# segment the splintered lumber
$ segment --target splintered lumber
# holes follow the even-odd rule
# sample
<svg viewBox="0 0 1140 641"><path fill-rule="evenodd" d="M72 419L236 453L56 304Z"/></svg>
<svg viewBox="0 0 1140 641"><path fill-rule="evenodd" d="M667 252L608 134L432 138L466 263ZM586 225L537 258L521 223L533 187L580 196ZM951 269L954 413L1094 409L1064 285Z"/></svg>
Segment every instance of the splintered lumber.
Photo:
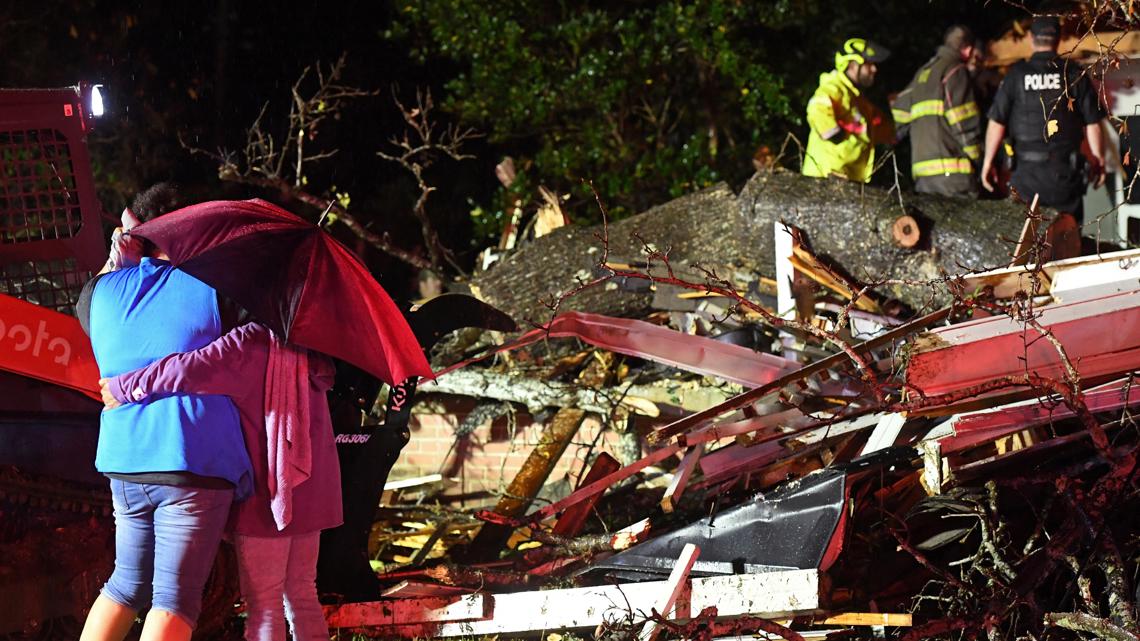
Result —
<svg viewBox="0 0 1140 641"><path fill-rule="evenodd" d="M497 514L510 518L522 515L540 490L580 427L586 414L582 409L564 408L559 410L518 472L494 510ZM492 523L485 523L471 544L472 554L478 558L497 558L499 552L508 539L513 529Z"/></svg>
<svg viewBox="0 0 1140 641"><path fill-rule="evenodd" d="M767 384L736 396L721 404L683 418L648 434L646 440L651 443L663 442L677 435L702 427L724 413L747 406L787 386L834 367L846 364L849 360L848 354L840 352L815 362ZM949 315L950 309L945 308L909 322L853 347L856 352L861 354L884 346L943 320Z"/></svg>
<svg viewBox="0 0 1140 641"><path fill-rule="evenodd" d="M796 270L822 286L834 292L844 299L849 300L855 298L855 294L848 285L837 278L808 250L801 245L795 243L792 255L789 259L792 265ZM855 301L856 308L865 311L878 314L882 311L877 302L864 294Z"/></svg>
<svg viewBox="0 0 1140 641"><path fill-rule="evenodd" d="M890 413L882 416L860 454L864 455L893 446L906 420L906 413Z"/></svg>
<svg viewBox="0 0 1140 641"><path fill-rule="evenodd" d="M953 433L938 439L944 452L950 454L1032 427L1073 417L1075 413L1066 405L1056 402L1044 402L1040 399L1031 399L988 411L958 416L949 421ZM1084 392L1084 403L1092 413L1115 411L1140 404L1140 385L1129 379L1124 379Z"/></svg>
<svg viewBox="0 0 1140 641"><path fill-rule="evenodd" d="M726 423L717 423L686 433L678 435L678 442L685 446L689 446L718 440L723 438L741 435L781 427L792 427L807 423L815 423L817 419L808 416L798 409L792 408L786 410Z"/></svg>
<svg viewBox="0 0 1140 641"><path fill-rule="evenodd" d="M1028 214L1025 218L1023 226L1013 253L1009 267L1026 264L1030 257L1030 250L1037 239L1038 220L1039 220L1038 210L1039 194L1035 194L1030 205Z"/></svg>
<svg viewBox="0 0 1140 641"><path fill-rule="evenodd" d="M678 466L660 502L661 509L667 513L673 512L677 502L684 491L688 481L698 462L703 452L704 445L697 445L690 448Z"/></svg>
<svg viewBox="0 0 1140 641"><path fill-rule="evenodd" d="M388 626L411 623L451 622L474 620L485 618L491 610L492 600L486 595L475 593L461 596L394 599L381 601L328 606L323 609L330 628Z"/></svg>
<svg viewBox="0 0 1140 641"><path fill-rule="evenodd" d="M701 263L742 290L758 276L776 278L772 226L782 220L803 230L813 251L827 262L843 267L862 283L892 278L919 282L972 269L983 269L1006 265L1025 218L1025 208L1006 200L976 201L909 193L901 210L897 193L844 180L816 179L785 171L758 172L737 197L725 184L687 195L623 220L587 228L566 226L523 246L473 277L471 283L481 298L515 318L544 322L551 314L543 303L574 287L579 278L590 281L604 255L602 236L607 238L610 256L643 256L643 241L667 250L675 265ZM613 316L638 317L650 310L653 292L646 288L631 291L595 286L564 300L561 309L592 311ZM917 285L891 284L885 294L920 310L928 303L931 290ZM900 241L893 230L909 226L911 218L919 235L917 243L907 248L909 233ZM950 302L947 294L934 303L941 305Z"/></svg>
<svg viewBox="0 0 1140 641"><path fill-rule="evenodd" d="M826 440L834 439L875 426L881 418L882 414L873 414L827 424L804 428L788 434L768 434L747 446L731 445L705 455L700 462L704 477L701 486L707 486L732 477L758 471L785 458L801 455L807 446L815 446Z"/></svg>
<svg viewBox="0 0 1140 641"><path fill-rule="evenodd" d="M386 589L380 594L386 598L444 597L450 597L458 595L467 595L476 591L469 588L467 588L406 580Z"/></svg>
<svg viewBox="0 0 1140 641"><path fill-rule="evenodd" d="M568 537L576 536L581 530L601 495L594 495L567 509L559 518L552 528L552 533L559 536ZM576 489L594 482L620 469L621 465L614 457L602 451L598 456L588 472L583 476Z"/></svg>
<svg viewBox="0 0 1140 641"><path fill-rule="evenodd" d="M507 525L521 525L527 523L537 523L572 506L604 492L615 484L628 478L648 467L676 454L681 448L677 445L673 444L660 448L639 460L595 481L585 485L561 500L537 510L525 519L505 518L493 512L489 513L485 511L476 513L477 518L491 522Z"/></svg>
<svg viewBox="0 0 1140 641"><path fill-rule="evenodd" d="M390 621L391 617L367 617L369 608L393 608L388 602L360 603L343 612L337 607L326 608L331 628L370 628L369 635L404 638L426 638L469 637L534 631L592 629L602 624L630 625L640 622L672 590L668 580L592 587L489 594L484 601L493 605L483 618L469 618L472 608L459 613L463 619L435 618L426 623L422 617L406 619L406 625L364 622L376 620ZM771 618L816 614L822 607L823 576L817 569L694 578L689 583L689 596L677 599L674 620L686 621L708 607L716 606L718 617L753 616ZM410 603L401 607L411 613L423 612L424 608Z"/></svg>
<svg viewBox="0 0 1140 641"><path fill-rule="evenodd" d="M987 382L1022 375L1027 371L1060 381L1065 379L1065 366L1054 344L1037 329L1005 316L996 316L971 321L925 333L916 341L906 372L907 384L928 397L968 389ZM1038 311L1036 321L1063 346L1069 360L1083 380L1130 371L1140 366L1140 290L1091 300L1043 307Z"/></svg>
<svg viewBox="0 0 1140 641"><path fill-rule="evenodd" d="M913 618L911 614L903 613L850 612L814 617L813 623L819 625L877 626L902 627L909 627L913 625Z"/></svg>
<svg viewBox="0 0 1140 641"><path fill-rule="evenodd" d="M647 517L615 532L611 538L611 547L616 551L627 549L645 540L651 531L652 527L651 520Z"/></svg>
<svg viewBox="0 0 1140 641"><path fill-rule="evenodd" d="M686 586L689 574L699 555L699 547L691 543L685 544L666 581L668 588L659 601L655 605L653 611L667 619L675 617L675 604ZM639 635L639 641L655 641L661 631L659 622L650 619L644 625Z"/></svg>

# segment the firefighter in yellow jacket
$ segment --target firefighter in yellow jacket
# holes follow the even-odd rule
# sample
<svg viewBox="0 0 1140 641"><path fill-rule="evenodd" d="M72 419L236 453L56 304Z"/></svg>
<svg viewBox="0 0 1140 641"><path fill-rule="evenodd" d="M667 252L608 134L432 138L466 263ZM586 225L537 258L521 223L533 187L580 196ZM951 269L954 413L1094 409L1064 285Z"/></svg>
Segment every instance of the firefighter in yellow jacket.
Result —
<svg viewBox="0 0 1140 641"><path fill-rule="evenodd" d="M872 87L877 71L877 64L887 59L889 51L876 43L860 38L851 38L845 42L835 56L835 70L822 74L819 86L808 103L807 115L810 131L802 171L807 176L824 177L834 175L860 182L869 182L874 164L874 144L892 144L895 139L892 122L862 94L861 89Z"/></svg>
<svg viewBox="0 0 1140 641"><path fill-rule="evenodd" d="M901 138L909 134L912 154L912 174L917 192L975 198L978 194L978 177L976 169L980 157L982 138L980 114L974 95L973 84L966 65L974 50L975 38L968 27L955 24L945 32L942 44L932 58L920 68L909 85L898 96L892 106L892 114Z"/></svg>

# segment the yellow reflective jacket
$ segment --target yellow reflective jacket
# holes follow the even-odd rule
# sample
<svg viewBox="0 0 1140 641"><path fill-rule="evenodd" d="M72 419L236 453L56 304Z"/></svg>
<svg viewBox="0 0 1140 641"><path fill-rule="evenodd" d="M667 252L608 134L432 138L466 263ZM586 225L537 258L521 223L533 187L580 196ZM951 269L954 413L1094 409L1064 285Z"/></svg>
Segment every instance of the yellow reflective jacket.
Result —
<svg viewBox="0 0 1140 641"><path fill-rule="evenodd" d="M822 177L836 175L855 181L866 182L870 179L874 162L874 145L894 142L894 130L891 121L860 93L844 72L838 70L821 74L819 86L807 104L807 118L810 129L802 173L809 176Z"/></svg>
<svg viewBox="0 0 1140 641"><path fill-rule="evenodd" d="M971 176L974 172L973 164L979 161L982 139L981 119L969 74L957 51L944 46L915 75L912 81L897 97L892 106L892 114L899 129L900 138L909 134L911 140L912 160L912 174L915 179L937 177Z"/></svg>

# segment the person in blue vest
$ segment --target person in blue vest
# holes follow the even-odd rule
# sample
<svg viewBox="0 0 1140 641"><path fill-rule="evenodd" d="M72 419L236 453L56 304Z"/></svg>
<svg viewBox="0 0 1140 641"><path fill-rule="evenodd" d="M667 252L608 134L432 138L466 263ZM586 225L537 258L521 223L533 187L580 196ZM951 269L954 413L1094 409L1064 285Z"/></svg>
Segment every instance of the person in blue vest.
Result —
<svg viewBox="0 0 1140 641"><path fill-rule="evenodd" d="M122 641L140 611L148 607L141 640L189 640L200 612L203 591L219 546L232 503L243 499L251 491L251 465L243 440L237 410L229 397L218 395L171 394L148 399L147 403L126 405L102 412L95 467L110 479L116 527L116 566L88 615L80 641ZM86 285L76 310L91 340L101 377L109 377L143 367L167 355L205 347L229 329L214 289L172 266L151 245L138 264L102 274ZM146 191L132 207L133 214L146 221Z"/></svg>

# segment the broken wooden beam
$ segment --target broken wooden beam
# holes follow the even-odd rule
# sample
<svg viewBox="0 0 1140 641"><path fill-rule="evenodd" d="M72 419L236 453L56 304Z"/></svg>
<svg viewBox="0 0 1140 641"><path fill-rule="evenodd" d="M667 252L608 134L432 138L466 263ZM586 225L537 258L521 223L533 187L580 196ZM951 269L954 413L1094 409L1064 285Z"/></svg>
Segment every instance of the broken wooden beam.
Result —
<svg viewBox="0 0 1140 641"><path fill-rule="evenodd" d="M684 491L689 479L703 453L704 445L696 445L690 447L675 471L673 477L666 490L660 502L661 509L667 513L673 512L677 502Z"/></svg>
<svg viewBox="0 0 1140 641"><path fill-rule="evenodd" d="M477 609L472 605L465 609L453 605L455 618L446 618L450 612L439 609L439 599L432 602L436 609L424 608L418 599L372 602L325 608L331 628L368 628L371 635L404 638L427 638L466 637L549 630L593 629L602 624L632 624L651 610L672 588L667 580L588 587L479 595L492 607L484 617L469 618ZM716 606L719 617L752 616L771 618L816 614L823 608L824 576L816 569L695 578L691 580L688 598L683 593L677 601L674 620L687 620L707 607ZM413 616L398 623L390 614L398 609ZM389 613L385 615L375 614L372 609Z"/></svg>
<svg viewBox="0 0 1140 641"><path fill-rule="evenodd" d="M589 498L604 492L615 484L630 477L647 467L678 453L681 448L674 444L659 449L631 464L613 473L580 488L561 500L544 507L527 516L525 519L505 518L492 512L483 511L475 513L477 518L491 522L521 526L528 523L537 523L548 517L558 513Z"/></svg>
<svg viewBox="0 0 1140 641"><path fill-rule="evenodd" d="M767 384L736 396L721 404L686 417L665 426L647 435L646 440L651 443L660 443L677 435L706 425L722 414L750 405L787 386L829 369L843 365L849 361L849 357L846 353L840 352L815 362ZM854 351L861 354L882 347L945 319L950 314L950 308L945 308L895 328L877 337L854 346Z"/></svg>
<svg viewBox="0 0 1140 641"><path fill-rule="evenodd" d="M699 555L699 547L691 543L686 542L665 583L667 588L655 605L652 611L666 619L675 618L675 606L683 591L687 586L689 574ZM661 630L660 622L654 620L650 620L645 623L638 637L640 641L655 641Z"/></svg>
<svg viewBox="0 0 1140 641"><path fill-rule="evenodd" d="M547 429L543 431L540 441L531 452L497 504L494 511L498 514L510 518L523 515L533 499L538 493L584 421L586 414L582 409L564 408L557 412ZM513 529L492 523L486 523L477 534L470 547L472 558L485 560L497 558L501 549L506 543Z"/></svg>
<svg viewBox="0 0 1140 641"><path fill-rule="evenodd" d="M576 536L581 530L601 495L596 494L568 508L559 518L552 528L552 533L558 536L569 537ZM621 466L616 458L605 452L598 455L590 469L582 478L576 489L592 483L617 471Z"/></svg>
<svg viewBox="0 0 1140 641"><path fill-rule="evenodd" d="M326 606L324 610L326 619L330 628L357 628L476 620L485 618L492 612L492 600L488 595L474 593L462 596L444 597L403 598L371 602L346 604L337 606Z"/></svg>

